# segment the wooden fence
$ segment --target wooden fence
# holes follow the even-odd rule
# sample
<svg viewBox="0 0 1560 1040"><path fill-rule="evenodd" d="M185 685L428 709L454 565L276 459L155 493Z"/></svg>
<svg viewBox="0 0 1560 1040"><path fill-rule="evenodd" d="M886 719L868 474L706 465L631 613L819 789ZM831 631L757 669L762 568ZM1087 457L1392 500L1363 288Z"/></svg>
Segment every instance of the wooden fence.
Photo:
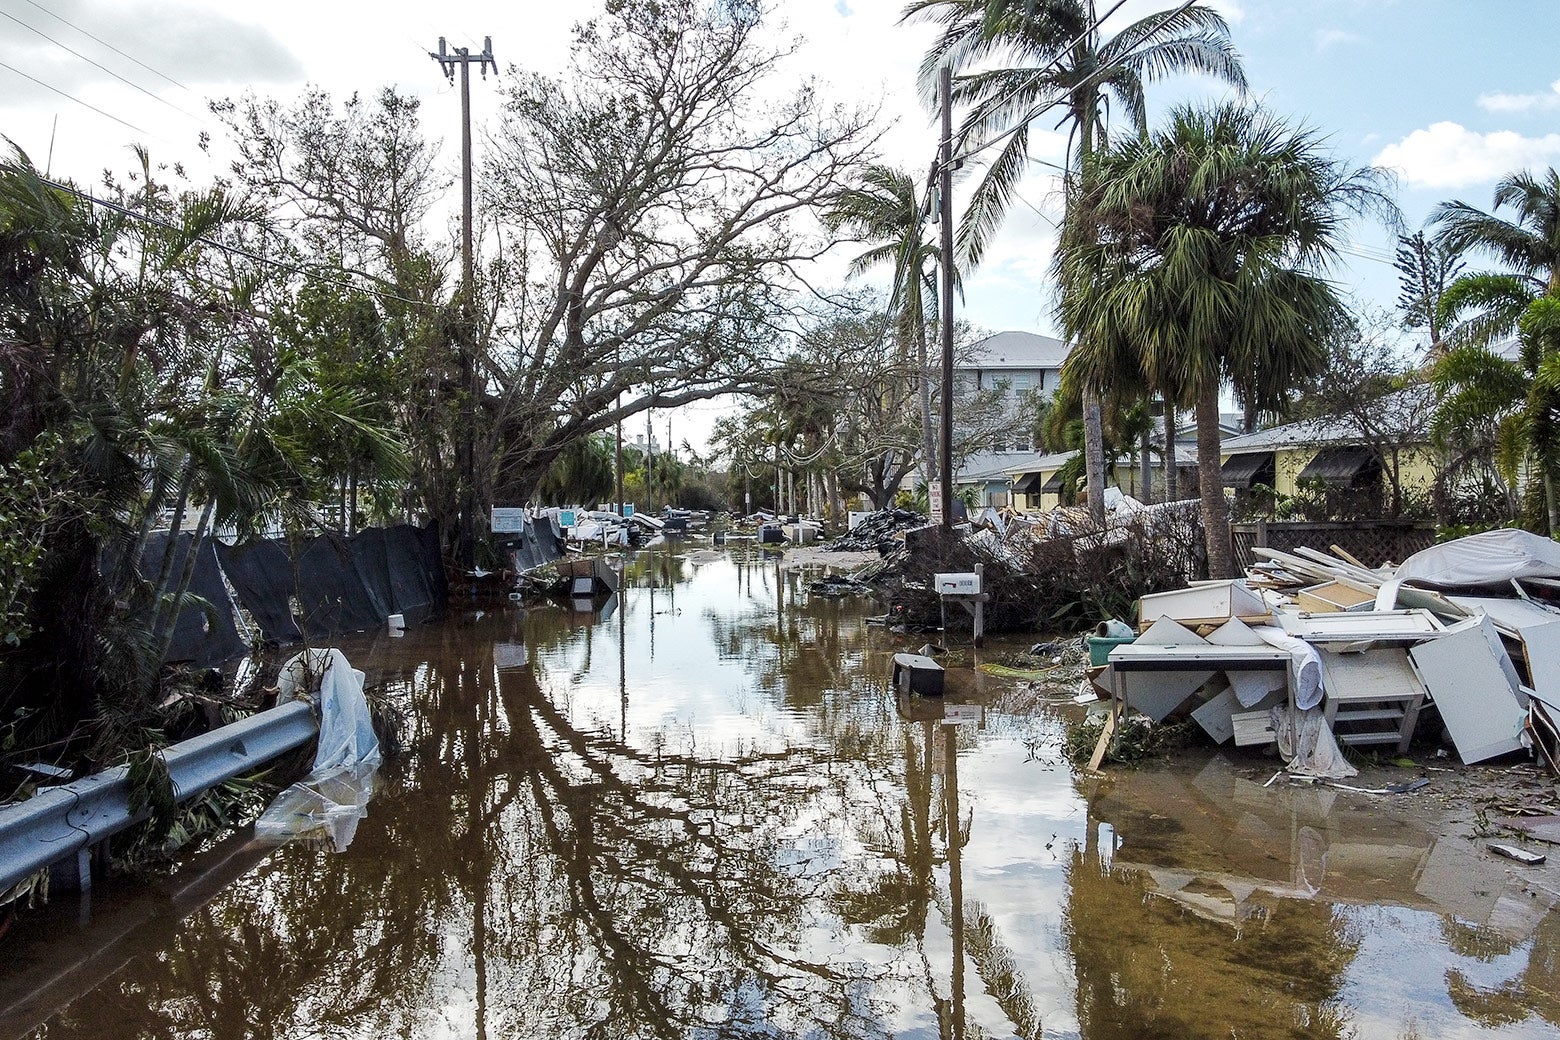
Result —
<svg viewBox="0 0 1560 1040"><path fill-rule="evenodd" d="M1261 521L1232 524L1232 535L1236 567L1243 570L1259 559L1251 552L1254 547L1265 547L1288 552L1303 546L1326 552L1335 544L1369 567L1378 567L1388 562L1399 563L1414 553L1435 543L1435 527L1431 522L1378 520L1373 521L1301 522L1279 522Z"/></svg>

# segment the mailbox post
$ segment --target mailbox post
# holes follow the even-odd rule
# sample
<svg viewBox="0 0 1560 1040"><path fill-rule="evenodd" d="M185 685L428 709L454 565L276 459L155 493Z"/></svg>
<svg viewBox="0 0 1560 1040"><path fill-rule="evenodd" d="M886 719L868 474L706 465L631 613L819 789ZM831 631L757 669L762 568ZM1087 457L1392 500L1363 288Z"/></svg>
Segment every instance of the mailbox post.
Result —
<svg viewBox="0 0 1560 1040"><path fill-rule="evenodd" d="M991 597L983 590L983 565L977 563L973 572L951 572L934 574L935 588L939 595L941 603L943 628L946 633L946 604L951 601L959 604L972 614L973 620L974 647L981 648L984 644L984 605Z"/></svg>

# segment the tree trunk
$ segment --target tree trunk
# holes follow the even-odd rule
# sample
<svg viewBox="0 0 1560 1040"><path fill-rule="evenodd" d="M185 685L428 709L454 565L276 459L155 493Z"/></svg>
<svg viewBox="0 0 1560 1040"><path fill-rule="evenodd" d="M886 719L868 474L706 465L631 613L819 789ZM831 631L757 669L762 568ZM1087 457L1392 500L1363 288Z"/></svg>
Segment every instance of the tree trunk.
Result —
<svg viewBox="0 0 1560 1040"><path fill-rule="evenodd" d="M1178 433L1174 406L1167 400L1165 406L1164 426L1166 446L1164 471L1165 502L1178 501L1178 477L1175 446Z"/></svg>
<svg viewBox="0 0 1560 1040"><path fill-rule="evenodd" d="M1139 490L1142 500L1146 504L1152 503L1151 432L1149 426L1144 426L1139 436L1139 446L1141 465L1141 482Z"/></svg>
<svg viewBox="0 0 1560 1040"><path fill-rule="evenodd" d="M1101 402L1097 391L1091 387L1084 390L1083 403L1085 446L1085 465L1088 507L1092 518L1098 523L1103 524L1105 513L1104 497L1105 479Z"/></svg>
<svg viewBox="0 0 1560 1040"><path fill-rule="evenodd" d="M1219 382L1211 380L1198 396L1196 410L1199 493L1210 577L1216 579L1233 578L1234 570L1228 509L1222 488L1219 419Z"/></svg>

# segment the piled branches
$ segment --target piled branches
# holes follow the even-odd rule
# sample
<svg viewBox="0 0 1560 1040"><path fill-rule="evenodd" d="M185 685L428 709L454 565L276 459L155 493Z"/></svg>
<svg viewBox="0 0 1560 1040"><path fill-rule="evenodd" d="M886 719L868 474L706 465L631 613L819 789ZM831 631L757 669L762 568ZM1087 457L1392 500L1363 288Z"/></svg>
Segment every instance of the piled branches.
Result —
<svg viewBox="0 0 1560 1040"><path fill-rule="evenodd" d="M987 632L1028 630L1075 631L1110 617L1128 617L1136 600L1145 593L1181 587L1204 571L1205 563L1197 502L1187 501L1110 515L1103 526L1096 526L1082 510L1057 511L1038 524L1015 519L1004 538L988 530L949 538L937 527L914 533L905 550L890 559L896 566L881 568L873 580L892 602L894 615L909 624L936 625L942 616L941 603L933 584L934 573L969 571L982 564L985 590L992 597L984 608ZM951 624L965 616L962 610L947 613Z"/></svg>

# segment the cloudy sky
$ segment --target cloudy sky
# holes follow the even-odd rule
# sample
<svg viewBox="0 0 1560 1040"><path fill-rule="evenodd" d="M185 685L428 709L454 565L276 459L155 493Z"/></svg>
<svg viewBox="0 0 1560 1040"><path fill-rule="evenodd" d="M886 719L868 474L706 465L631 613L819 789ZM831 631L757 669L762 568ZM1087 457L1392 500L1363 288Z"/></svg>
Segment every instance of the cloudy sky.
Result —
<svg viewBox="0 0 1560 1040"><path fill-rule="evenodd" d="M130 142L144 142L160 160L185 162L197 178L209 171L194 143L202 129L218 132L205 110L206 99L249 91L287 97L311 82L342 95L391 83L422 97L427 128L444 139L451 168L458 159L458 98L427 55L441 35L478 50L490 34L501 66L559 70L573 22L589 13L592 3L408 3L401 0L275 0L254 6L196 0L0 0L0 130L56 174L89 183L106 168L128 169ZM1436 201L1455 197L1488 207L1493 183L1507 170L1560 164L1560 1L1528 0L1211 0L1229 19L1254 92L1275 110L1320 130L1337 156L1353 164L1375 163L1396 169L1400 204L1411 227L1418 227ZM897 24L905 0L771 0L775 14L804 43L793 72L813 75L836 97L882 106L886 160L923 170L936 147L932 120L917 99L913 78L930 30ZM1037 165L985 267L968 281L965 317L987 328L1054 332L1046 272L1059 199L1044 166ZM1334 277L1364 305L1390 306L1396 283L1387 262L1392 232L1362 223ZM1211 91L1204 81L1181 80L1149 88L1154 109ZM495 88L479 81L472 92L478 122L494 112ZM1122 17L1170 7L1170 0L1129 0ZM1060 138L1047 138L1035 158L1054 162L1062 156Z"/></svg>

